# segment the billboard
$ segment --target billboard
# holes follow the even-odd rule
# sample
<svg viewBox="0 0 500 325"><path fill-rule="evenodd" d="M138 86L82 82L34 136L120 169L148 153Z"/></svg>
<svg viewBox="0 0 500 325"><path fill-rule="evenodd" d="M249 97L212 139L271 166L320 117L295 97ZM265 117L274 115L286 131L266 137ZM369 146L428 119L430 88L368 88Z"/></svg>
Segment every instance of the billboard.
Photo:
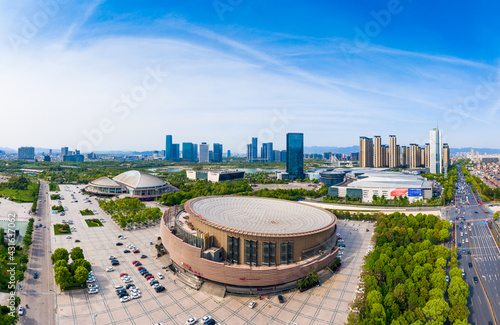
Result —
<svg viewBox="0 0 500 325"><path fill-rule="evenodd" d="M405 188L397 188L390 192L390 196L395 197L404 196L409 191Z"/></svg>
<svg viewBox="0 0 500 325"><path fill-rule="evenodd" d="M421 188L409 188L408 191L408 196L411 197L422 197L423 195L423 189Z"/></svg>

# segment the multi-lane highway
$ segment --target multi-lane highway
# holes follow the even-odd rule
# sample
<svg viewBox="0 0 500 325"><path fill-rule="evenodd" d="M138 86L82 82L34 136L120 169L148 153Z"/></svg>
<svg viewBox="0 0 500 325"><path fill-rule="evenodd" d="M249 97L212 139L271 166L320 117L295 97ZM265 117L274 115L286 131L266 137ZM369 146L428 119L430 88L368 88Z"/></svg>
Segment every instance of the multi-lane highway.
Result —
<svg viewBox="0 0 500 325"><path fill-rule="evenodd" d="M455 226L456 242L458 253L462 255L458 265L465 271L465 279L470 288L469 308L471 312L468 321L472 324L493 324L500 318L500 252L486 222L491 219L492 213L485 207L479 206L471 188L465 181L459 165L458 170L458 178L454 207L448 208L448 216Z"/></svg>

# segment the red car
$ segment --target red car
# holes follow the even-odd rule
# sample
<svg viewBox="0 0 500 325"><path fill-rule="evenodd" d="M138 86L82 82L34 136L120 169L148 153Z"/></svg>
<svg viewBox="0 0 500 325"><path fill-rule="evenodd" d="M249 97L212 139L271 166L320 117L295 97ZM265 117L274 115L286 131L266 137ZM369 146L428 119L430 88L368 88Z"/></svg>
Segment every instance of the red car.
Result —
<svg viewBox="0 0 500 325"><path fill-rule="evenodd" d="M126 273L122 273L121 272L120 277L127 276L129 275Z"/></svg>
<svg viewBox="0 0 500 325"><path fill-rule="evenodd" d="M143 270L141 269L145 269L145 268L141 266L142 267L138 267L138 271Z"/></svg>
<svg viewBox="0 0 500 325"><path fill-rule="evenodd" d="M155 277L151 275L147 275L149 276L146 276L146 280L149 280L154 278Z"/></svg>
<svg viewBox="0 0 500 325"><path fill-rule="evenodd" d="M140 253L140 251L138 250L134 250L133 253Z"/></svg>
<svg viewBox="0 0 500 325"><path fill-rule="evenodd" d="M133 266L134 265L140 261L132 261Z"/></svg>

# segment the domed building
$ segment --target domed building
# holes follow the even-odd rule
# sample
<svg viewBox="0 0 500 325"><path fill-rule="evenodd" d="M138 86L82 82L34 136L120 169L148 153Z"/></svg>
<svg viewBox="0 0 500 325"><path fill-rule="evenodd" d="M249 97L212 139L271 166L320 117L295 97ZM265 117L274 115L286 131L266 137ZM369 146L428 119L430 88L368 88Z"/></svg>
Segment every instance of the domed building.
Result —
<svg viewBox="0 0 500 325"><path fill-rule="evenodd" d="M337 255L336 217L328 211L296 202L266 198L239 196L210 196L191 199L185 203L182 211L171 209L165 212L160 230L163 245L177 268L185 273L189 273L199 278L223 284L229 292L241 290L256 290L262 292L276 291L278 287L294 287L296 281L306 276L309 269L313 268L319 270L330 264Z"/></svg>
<svg viewBox="0 0 500 325"><path fill-rule="evenodd" d="M130 196L144 200L153 199L159 197L165 193L175 192L180 191L168 183L153 175L142 171L132 170L120 174L111 179L107 177L102 177L92 181L86 186L85 191L92 194L113 196L123 194L127 194Z"/></svg>

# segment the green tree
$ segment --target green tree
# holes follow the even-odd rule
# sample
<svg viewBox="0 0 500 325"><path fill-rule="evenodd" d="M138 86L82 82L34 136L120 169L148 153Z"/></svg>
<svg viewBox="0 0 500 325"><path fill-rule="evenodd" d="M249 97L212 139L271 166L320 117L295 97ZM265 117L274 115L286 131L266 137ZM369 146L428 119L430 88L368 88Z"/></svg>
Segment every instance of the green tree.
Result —
<svg viewBox="0 0 500 325"><path fill-rule="evenodd" d="M84 255L83 250L79 247L74 247L70 255L72 260L75 261L79 259L84 259Z"/></svg>
<svg viewBox="0 0 500 325"><path fill-rule="evenodd" d="M460 277L453 277L451 280L449 288L448 287L449 300L452 306L463 305L467 305L467 298L469 295L469 285Z"/></svg>
<svg viewBox="0 0 500 325"><path fill-rule="evenodd" d="M64 267L68 268L68 264L66 260L62 259L60 260L58 260L54 265L54 269L60 267Z"/></svg>
<svg viewBox="0 0 500 325"><path fill-rule="evenodd" d="M457 268L458 267L454 267L450 270L449 275L451 280L452 279L455 277L459 277L458 278L462 279L462 273L461 269Z"/></svg>
<svg viewBox="0 0 500 325"><path fill-rule="evenodd" d="M448 230L449 229L441 229L439 232L439 239L442 241L448 240L450 236L450 234Z"/></svg>
<svg viewBox="0 0 500 325"><path fill-rule="evenodd" d="M68 269L67 267L61 267L63 266L54 269L54 271L55 283L59 285L62 290L73 284L73 277L71 273Z"/></svg>
<svg viewBox="0 0 500 325"><path fill-rule="evenodd" d="M425 316L431 321L435 321L440 324L444 324L447 319L450 308L447 302L442 298L437 299L433 299L428 301L423 309Z"/></svg>
<svg viewBox="0 0 500 325"><path fill-rule="evenodd" d="M499 218L499 212L498 211L494 213L493 219L496 220Z"/></svg>
<svg viewBox="0 0 500 325"><path fill-rule="evenodd" d="M57 248L51 256L51 259L54 264L59 260L65 260L67 263L69 259L69 254L67 250L64 248Z"/></svg>
<svg viewBox="0 0 500 325"><path fill-rule="evenodd" d="M455 305L457 306L453 306L450 310L449 319L453 324L457 324L456 320L457 321L465 321L465 324L467 324L467 319L470 313L469 309L464 305Z"/></svg>
<svg viewBox="0 0 500 325"><path fill-rule="evenodd" d="M84 259L78 259L73 262L73 269L76 270L80 267L84 267L89 273L92 269L91 263Z"/></svg>
<svg viewBox="0 0 500 325"><path fill-rule="evenodd" d="M88 278L89 271L84 267L83 266L79 266L75 271L74 276L75 283L82 285Z"/></svg>

